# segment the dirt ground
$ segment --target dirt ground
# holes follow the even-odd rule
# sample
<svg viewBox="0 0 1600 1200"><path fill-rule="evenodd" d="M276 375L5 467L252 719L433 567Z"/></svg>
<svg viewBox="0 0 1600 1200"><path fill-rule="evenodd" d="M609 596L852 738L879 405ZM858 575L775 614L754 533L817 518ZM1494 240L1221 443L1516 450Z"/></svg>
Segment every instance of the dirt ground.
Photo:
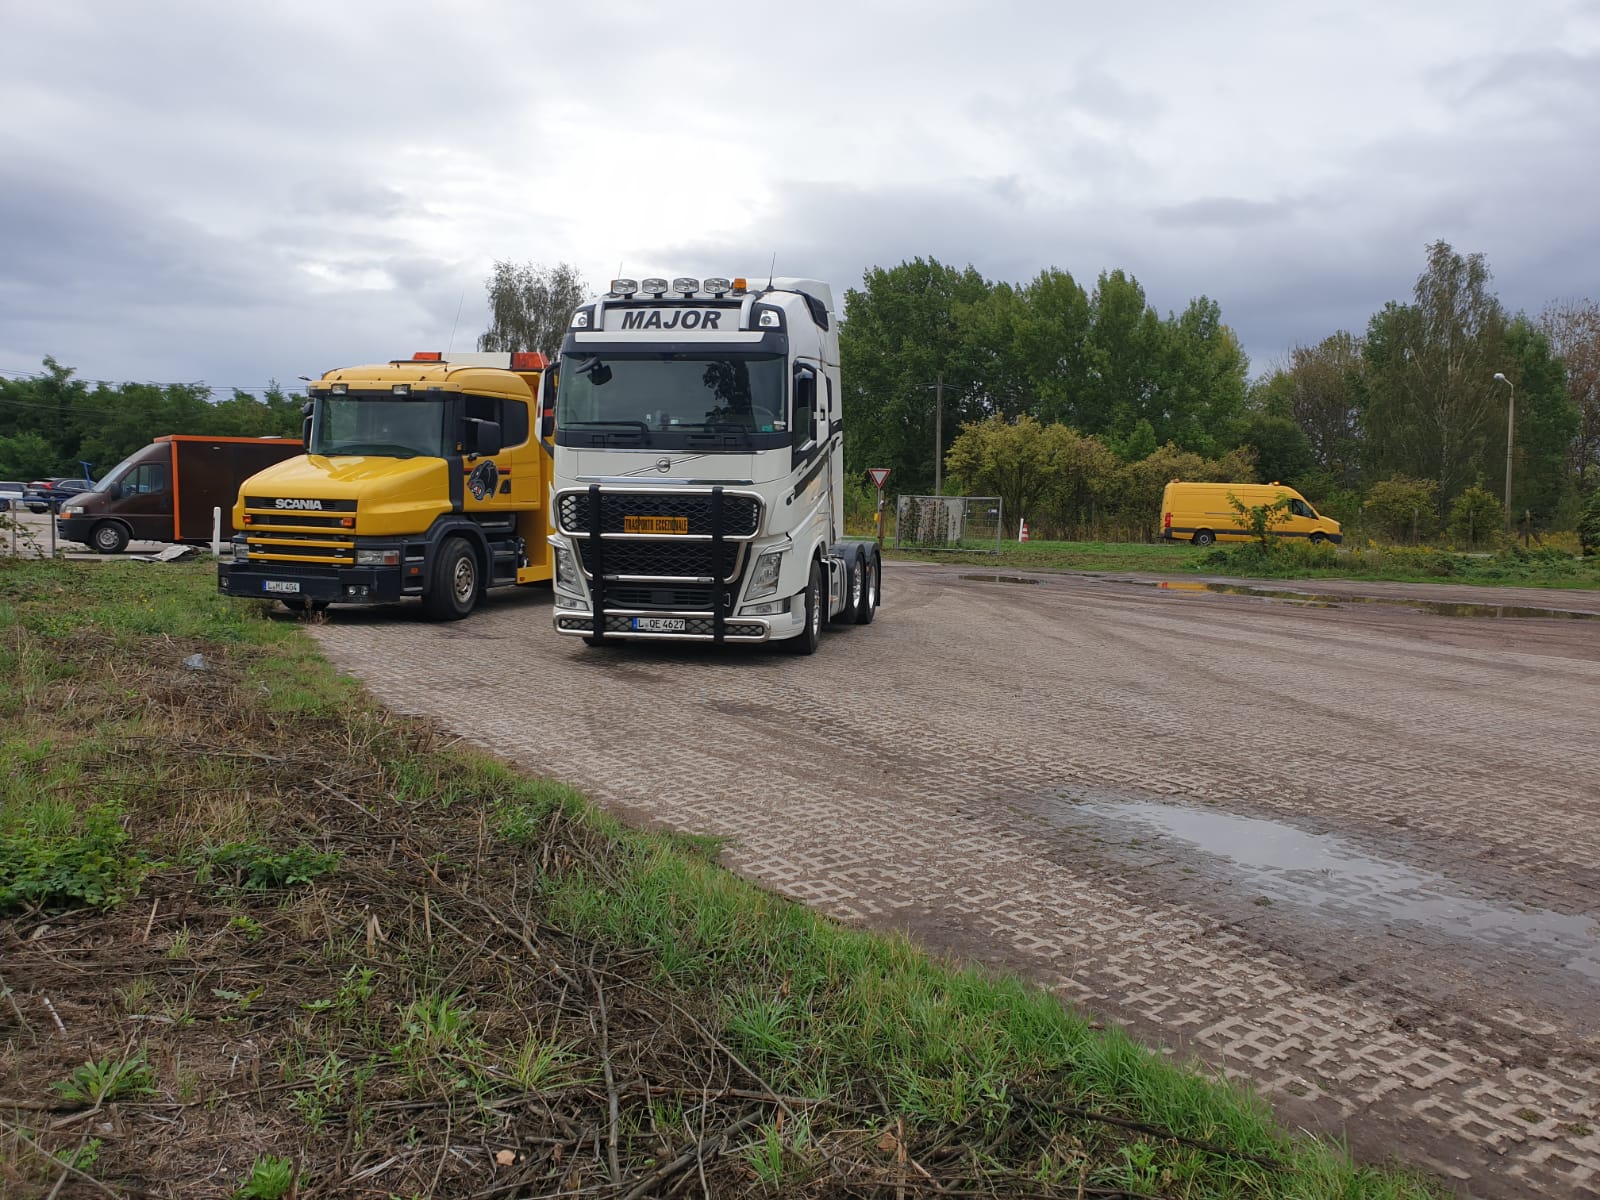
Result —
<svg viewBox="0 0 1600 1200"><path fill-rule="evenodd" d="M1600 698L1600 619L1443 614L1398 603L1408 597L1600 613L1600 594L1409 585L1262 585L1304 596L1227 595L1183 581L1044 575L890 563L878 623L832 632L811 660L760 650L659 646L589 647L551 632L547 590L497 596L465 623L432 626L415 609L339 610L313 629L332 659L399 711L424 714L531 770L571 780L635 820L725 838L728 866L849 922L910 931L930 947L1022 970L1072 1002L1122 1020L1153 1043L1260 1087L1290 1123L1345 1137L1362 1158L1401 1158L1437 1173L1468 1196L1600 1195L1600 797L1593 762Z"/></svg>

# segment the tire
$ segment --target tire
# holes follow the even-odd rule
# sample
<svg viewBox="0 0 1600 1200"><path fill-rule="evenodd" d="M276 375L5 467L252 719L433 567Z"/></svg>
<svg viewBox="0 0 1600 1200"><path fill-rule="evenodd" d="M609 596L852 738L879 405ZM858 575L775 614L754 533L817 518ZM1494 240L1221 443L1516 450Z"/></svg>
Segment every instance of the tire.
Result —
<svg viewBox="0 0 1600 1200"><path fill-rule="evenodd" d="M872 623L878 604L881 587L881 561L872 551L864 551L861 556L863 564L863 586L861 602L854 615L854 620L857 625L867 625Z"/></svg>
<svg viewBox="0 0 1600 1200"><path fill-rule="evenodd" d="M866 555L864 551L851 553L846 573L846 603L839 613L831 618L832 623L839 625L859 623L858 616L865 591Z"/></svg>
<svg viewBox="0 0 1600 1200"><path fill-rule="evenodd" d="M1214 533L1209 530L1202 529L1195 532L1192 537L1192 544L1197 547L1207 547L1213 545L1216 539Z"/></svg>
<svg viewBox="0 0 1600 1200"><path fill-rule="evenodd" d="M481 595L481 573L478 561L469 543L463 537L448 537L443 542L433 562L428 584L423 593L423 608L431 619L442 621L460 620L471 613Z"/></svg>
<svg viewBox="0 0 1600 1200"><path fill-rule="evenodd" d="M89 543L97 552L107 554L119 554L127 547L129 540L128 531L116 521L101 521L90 530Z"/></svg>
<svg viewBox="0 0 1600 1200"><path fill-rule="evenodd" d="M820 643L825 604L823 593L823 577L821 563L813 560L805 596L805 628L801 634L786 641L783 646L792 654L804 656L814 654Z"/></svg>
<svg viewBox="0 0 1600 1200"><path fill-rule="evenodd" d="M1315 547L1319 547L1323 545L1326 540L1325 536L1321 532L1311 534L1309 538L1310 544Z"/></svg>

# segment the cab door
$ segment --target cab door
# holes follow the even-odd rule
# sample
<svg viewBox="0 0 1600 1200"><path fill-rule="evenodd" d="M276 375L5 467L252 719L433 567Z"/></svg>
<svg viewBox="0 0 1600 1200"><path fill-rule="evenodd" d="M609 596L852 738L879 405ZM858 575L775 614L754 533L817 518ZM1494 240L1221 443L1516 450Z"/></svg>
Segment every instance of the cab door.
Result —
<svg viewBox="0 0 1600 1200"><path fill-rule="evenodd" d="M536 500L539 471L531 457L539 451L533 443L529 404L501 397L469 394L464 397L463 462L463 510L469 513L513 512ZM498 446L492 454L482 454L477 440L485 434L488 424L498 430Z"/></svg>

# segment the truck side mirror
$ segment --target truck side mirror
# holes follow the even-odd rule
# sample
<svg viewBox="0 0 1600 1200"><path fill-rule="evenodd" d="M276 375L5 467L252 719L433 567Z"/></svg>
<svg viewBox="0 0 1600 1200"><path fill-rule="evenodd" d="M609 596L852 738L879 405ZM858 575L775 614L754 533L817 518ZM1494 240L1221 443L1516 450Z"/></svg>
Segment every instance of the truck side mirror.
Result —
<svg viewBox="0 0 1600 1200"><path fill-rule="evenodd" d="M798 445L805 440L811 439L820 440L816 422L821 415L817 408L817 397L816 374L811 368L803 365L796 368L794 380L794 427Z"/></svg>
<svg viewBox="0 0 1600 1200"><path fill-rule="evenodd" d="M312 417L314 406L313 402L308 400L302 407L302 444L309 451L311 439Z"/></svg>
<svg viewBox="0 0 1600 1200"><path fill-rule="evenodd" d="M481 456L494 456L502 450L501 427L498 422L476 419L467 420L468 444L468 452Z"/></svg>

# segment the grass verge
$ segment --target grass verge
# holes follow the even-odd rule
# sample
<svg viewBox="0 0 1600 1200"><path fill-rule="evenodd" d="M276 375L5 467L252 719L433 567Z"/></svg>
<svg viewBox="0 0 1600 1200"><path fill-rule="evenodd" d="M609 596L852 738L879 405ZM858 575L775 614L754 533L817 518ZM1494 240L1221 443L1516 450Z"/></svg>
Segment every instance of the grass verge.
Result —
<svg viewBox="0 0 1600 1200"><path fill-rule="evenodd" d="M725 873L707 843L626 830L568 789L462 751L432 726L387 714L325 664L291 622L216 596L204 565L0 563L0 667L15 684L0 700L0 1187L6 1194L248 1196L790 1195L1406 1198L1433 1194L1405 1172L1351 1166L1336 1147L1283 1132L1258 1098L1165 1061L1020 982L930 959L907 943L844 929Z"/></svg>
<svg viewBox="0 0 1600 1200"><path fill-rule="evenodd" d="M891 557L1014 569L1101 572L1195 572L1257 578L1300 579L1364 579L1401 582L1452 582L1475 585L1586 589L1600 588L1600 556L1581 557L1557 548L1529 549L1514 545L1492 554L1471 555L1422 547L1370 547L1349 549L1284 542L1265 549L1251 543L1220 545L1204 551L1185 544L1033 542L1022 544L1004 543L999 553L885 551Z"/></svg>

